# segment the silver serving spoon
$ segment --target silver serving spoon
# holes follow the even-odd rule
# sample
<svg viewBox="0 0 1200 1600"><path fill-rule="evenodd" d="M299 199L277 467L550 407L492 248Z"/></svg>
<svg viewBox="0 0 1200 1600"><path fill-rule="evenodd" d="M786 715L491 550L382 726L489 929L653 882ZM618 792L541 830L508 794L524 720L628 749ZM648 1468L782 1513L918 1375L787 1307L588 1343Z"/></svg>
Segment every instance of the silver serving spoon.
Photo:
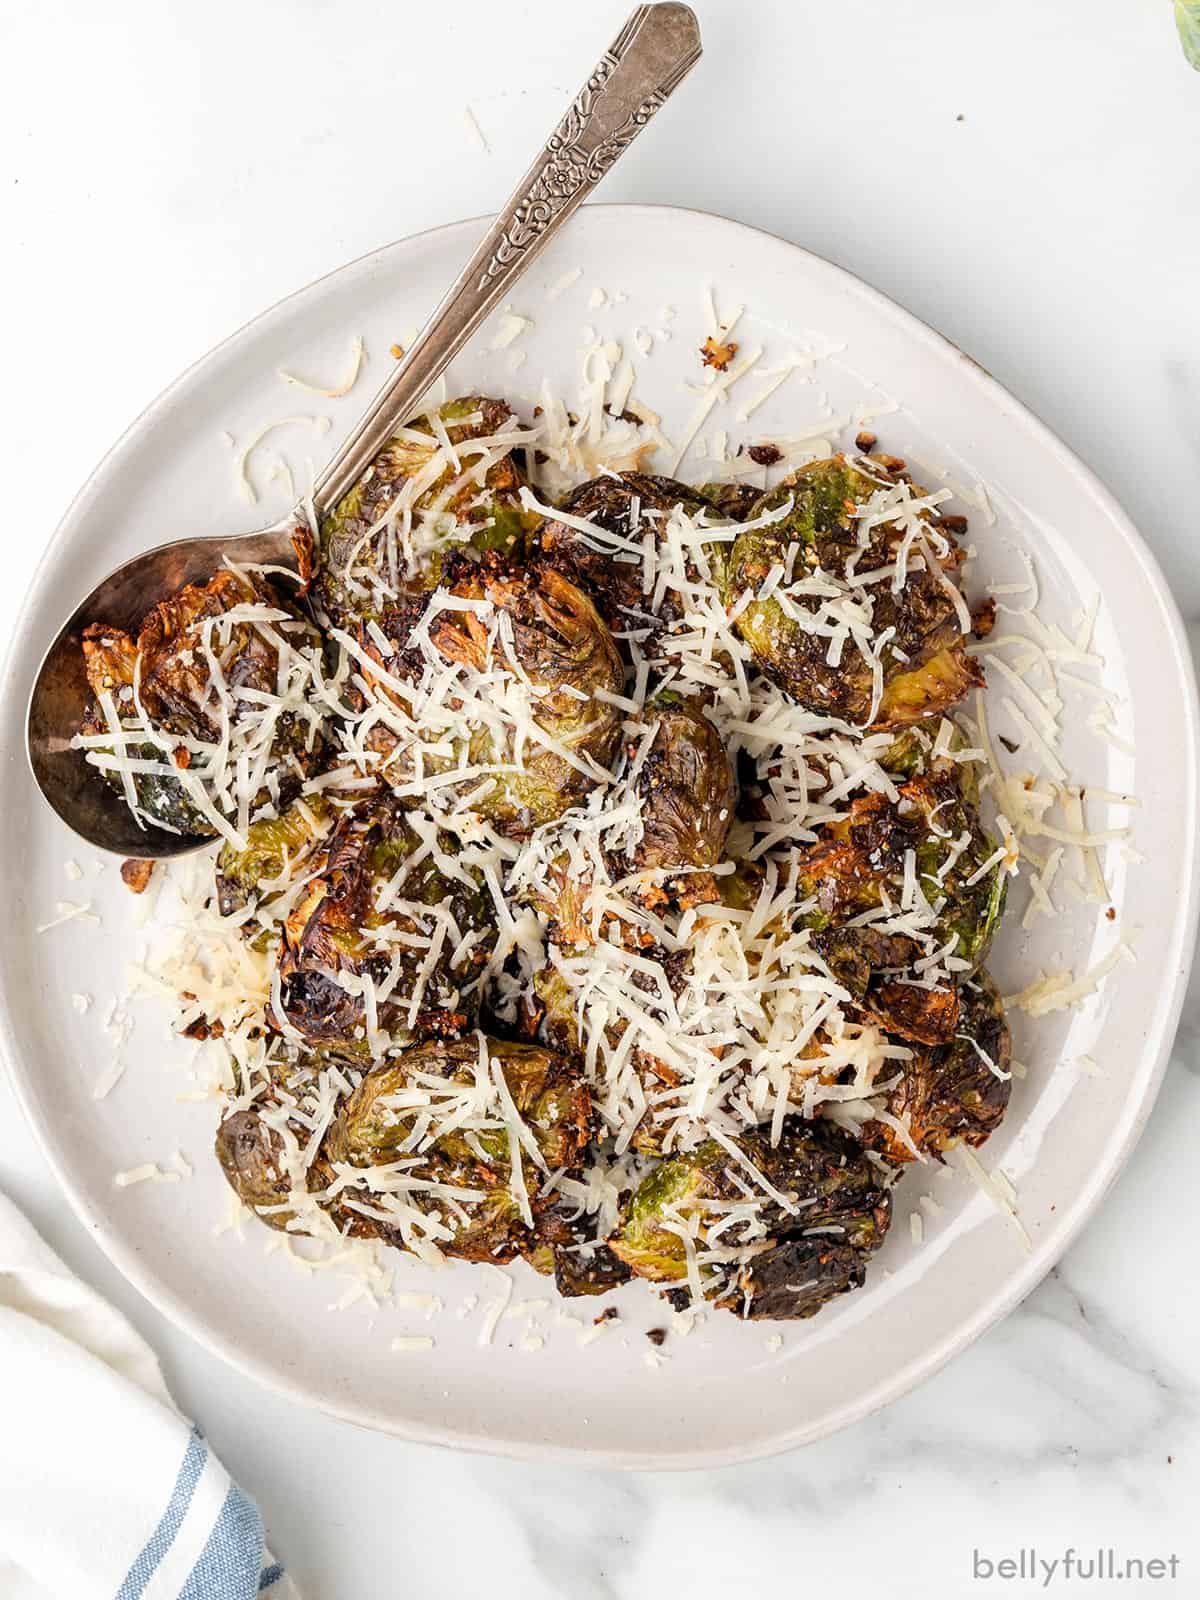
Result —
<svg viewBox="0 0 1200 1600"><path fill-rule="evenodd" d="M339 502L399 426L418 411L419 402L474 331L597 184L701 56L698 20L685 3L639 5L600 61L459 276L316 483L312 496L318 518ZM207 582L227 556L239 563L296 565L292 536L307 518L299 508L274 525L239 538L205 537L173 541L123 563L76 607L47 650L31 692L27 721L27 748L33 774L45 798L67 826L93 846L129 857L164 858L196 850L212 840L140 825L123 800L71 744L80 729L89 696L80 637L88 623L98 622L133 631L156 603L189 582Z"/></svg>

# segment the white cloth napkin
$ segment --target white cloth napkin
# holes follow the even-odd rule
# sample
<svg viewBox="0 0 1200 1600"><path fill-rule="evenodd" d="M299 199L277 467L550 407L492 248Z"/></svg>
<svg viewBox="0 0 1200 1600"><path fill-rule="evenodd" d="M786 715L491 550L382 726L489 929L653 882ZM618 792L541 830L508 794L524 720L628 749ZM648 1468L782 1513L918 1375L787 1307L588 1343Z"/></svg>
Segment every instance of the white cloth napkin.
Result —
<svg viewBox="0 0 1200 1600"><path fill-rule="evenodd" d="M199 1430L175 1409L154 1354L121 1314L73 1276L10 1201L0 1193L0 1594L7 1600L249 1600L261 1594L272 1600L299 1600L295 1586L266 1549L260 1514L213 1455Z"/></svg>

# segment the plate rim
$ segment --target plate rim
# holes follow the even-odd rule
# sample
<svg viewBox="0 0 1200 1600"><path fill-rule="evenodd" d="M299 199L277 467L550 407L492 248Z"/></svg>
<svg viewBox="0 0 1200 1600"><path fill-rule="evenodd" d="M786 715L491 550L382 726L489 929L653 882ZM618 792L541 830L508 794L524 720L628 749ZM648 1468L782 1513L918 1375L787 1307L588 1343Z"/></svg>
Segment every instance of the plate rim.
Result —
<svg viewBox="0 0 1200 1600"><path fill-rule="evenodd" d="M275 1394L348 1423L412 1441L510 1458L629 1470L704 1470L768 1458L827 1437L878 1411L932 1376L1012 1311L1037 1286L1078 1237L1124 1169L1158 1099L1184 1001L1200 917L1200 840L1192 830L1168 965L1168 998L1160 1002L1140 1058L1145 1079L1140 1093L1110 1130L1108 1157L1057 1220L1054 1231L977 1311L922 1355L815 1422L789 1426L744 1444L679 1452L595 1449L584 1443L570 1445L530 1442L372 1415L365 1406L314 1397L302 1383L244 1353L164 1285L93 1209L28 1096L11 1018L14 1009L7 960L0 954L0 1052L13 1093L41 1151L77 1218L128 1283L165 1317L202 1347ZM1107 485L1033 410L959 346L897 301L843 266L770 230L699 208L637 202L593 202L585 209L627 214L666 213L719 226L797 253L858 298L900 323L905 333L936 353L966 366L968 379L995 405L997 401L1102 507L1136 559L1162 612L1171 667L1179 679L1187 724L1181 745L1185 796L1195 814L1200 767L1200 696L1179 605L1149 544ZM0 662L0 689L8 704L21 673L21 656L31 601L87 499L112 475L177 392L253 328L261 330L303 298L345 273L419 241L483 227L494 219L489 213L438 225L396 239L333 267L246 320L187 366L140 411L99 460L65 508L30 577Z"/></svg>

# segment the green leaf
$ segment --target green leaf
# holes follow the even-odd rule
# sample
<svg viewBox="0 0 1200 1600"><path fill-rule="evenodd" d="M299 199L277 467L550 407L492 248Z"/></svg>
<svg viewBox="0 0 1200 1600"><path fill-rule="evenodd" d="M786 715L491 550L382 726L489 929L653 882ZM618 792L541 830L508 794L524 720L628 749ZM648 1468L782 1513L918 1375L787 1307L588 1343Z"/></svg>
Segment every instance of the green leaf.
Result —
<svg viewBox="0 0 1200 1600"><path fill-rule="evenodd" d="M1185 56L1192 67L1200 71L1200 0L1175 0L1176 21Z"/></svg>

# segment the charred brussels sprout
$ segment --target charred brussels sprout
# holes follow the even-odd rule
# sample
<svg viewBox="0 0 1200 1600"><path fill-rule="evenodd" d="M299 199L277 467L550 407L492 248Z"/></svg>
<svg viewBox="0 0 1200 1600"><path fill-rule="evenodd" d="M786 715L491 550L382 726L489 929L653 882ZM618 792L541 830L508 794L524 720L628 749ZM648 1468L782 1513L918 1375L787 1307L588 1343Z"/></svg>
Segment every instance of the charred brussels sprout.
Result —
<svg viewBox="0 0 1200 1600"><path fill-rule="evenodd" d="M887 1110L907 1126L913 1142L923 1154L939 1157L959 1142L979 1147L1001 1123L1011 1094L1011 1040L1000 997L989 976L981 970L961 988L962 1008L955 1039L940 1048L921 1051L903 1069L901 1080L888 1096ZM865 1129L869 1141L893 1162L915 1160L913 1149L891 1125L877 1122Z"/></svg>
<svg viewBox="0 0 1200 1600"><path fill-rule="evenodd" d="M430 639L442 655L478 672L500 667L513 674L515 695L527 697L531 724L518 749L511 729L498 733L493 725L481 725L469 741L470 764L516 768L496 773L491 791L476 800L476 808L505 831L518 835L556 819L602 781L615 756L620 736L621 712L602 694L619 695L624 688L624 669L612 635L589 598L556 570L528 568L517 573L485 566L454 590L460 597L491 601L509 638L496 645L486 619L469 612L442 613L430 629Z"/></svg>
<svg viewBox="0 0 1200 1600"><path fill-rule="evenodd" d="M789 574L766 599L754 598L739 614L736 625L760 668L809 710L861 724L871 715L875 686L873 664L850 639L830 659L831 633L819 616L834 601L857 608L860 626L879 636L892 630L882 653L883 691L872 725L881 728L900 726L934 714L956 703L982 677L966 650L957 610L940 577L915 558L899 593L894 593L891 570L907 537L900 516L915 517L898 506L896 519L860 525L859 517L877 491L895 486L881 466L876 479L839 456L804 467L761 498L754 516L792 505L781 521L744 531L733 545L726 582L727 601L734 603L746 590L756 594L774 572ZM852 587L847 581L851 557L857 574L888 568L887 579ZM933 526L917 518L924 537L934 539ZM797 582L819 577L816 584L800 590ZM946 565L958 560L952 548Z"/></svg>
<svg viewBox="0 0 1200 1600"><path fill-rule="evenodd" d="M648 726L657 723L657 730L632 787L641 804L642 838L630 853L630 864L635 871L678 872L680 877L645 887L642 895L655 903L676 900L681 908L718 900L719 894L710 871L720 861L733 814L735 792L732 768L720 737L699 701L667 690L659 692L645 707L644 719Z"/></svg>
<svg viewBox="0 0 1200 1600"><path fill-rule="evenodd" d="M824 838L807 852L800 869L816 907L810 917L815 946L861 1006L894 1033L929 1044L948 1043L958 1026L959 1002L953 987L923 988L904 981L912 959L923 953L916 942L906 936L884 935L869 926L846 927L853 917L881 906L885 893L893 905L921 895L936 917L925 933L939 947L953 943L946 953L968 965L960 970L967 974L984 961L1006 900L1007 878L1003 859L982 871L995 852L995 843L964 796L958 764L948 763L900 785L898 802L876 792L854 801L845 817L823 829ZM911 864L914 879L908 889L906 868Z"/></svg>
<svg viewBox="0 0 1200 1600"><path fill-rule="evenodd" d="M868 925L832 928L814 933L811 947L827 962L832 975L844 986L863 1012L889 1031L906 1040L938 1044L952 1038L959 1022L960 1004L955 986L941 985L932 988L903 981L922 952L920 943L903 935L890 935Z"/></svg>
<svg viewBox="0 0 1200 1600"><path fill-rule="evenodd" d="M642 1183L628 1203L610 1248L637 1275L659 1283L679 1283L688 1278L688 1251L683 1234L692 1237L705 1297L752 1318L803 1318L814 1314L833 1296L862 1285L867 1260L881 1244L890 1222L890 1197L876 1169L854 1141L832 1126L789 1118L777 1147L752 1130L733 1141L743 1157L761 1175L758 1184L721 1141L706 1140L691 1153L666 1158ZM784 1200L770 1199L748 1209L747 1220L728 1223L731 1207L746 1201L747 1181L758 1197L769 1187ZM723 1224L719 1248L707 1259L707 1237L719 1219Z"/></svg>
<svg viewBox="0 0 1200 1600"><path fill-rule="evenodd" d="M651 597L643 593L643 561L641 555L617 546L612 554L596 549L580 529L550 518L543 524L538 541L541 561L559 571L590 595L610 627L620 631L647 617ZM561 509L575 517L585 518L620 541L631 541L640 547L647 529L657 533L659 524L679 505L690 515L713 510L703 494L672 478L627 471L619 476L604 476L579 485L563 503ZM671 600L663 607L663 620L672 621Z"/></svg>
<svg viewBox="0 0 1200 1600"><path fill-rule="evenodd" d="M209 808L235 819L239 810L237 756L243 754L252 770L264 770L269 776L247 805L249 811L286 804L319 765L324 746L322 713L298 697L263 730L263 696L279 697L280 680L308 681L304 655L317 656L321 636L264 583L222 569L205 586L189 585L158 605L144 618L135 637L99 623L86 627L82 641L86 674L95 700L86 715L82 731L106 781L129 797L122 774L111 764L115 750L99 741L117 721L128 732L142 730L145 740L125 745L125 753L154 767L127 775L138 810L150 820L177 831L213 836L218 832ZM265 608L266 620L260 627L244 610L252 606Z"/></svg>
<svg viewBox="0 0 1200 1600"><path fill-rule="evenodd" d="M500 436L513 415L505 401L470 395L442 405L434 422L424 417L403 429L381 451L370 468L321 522L318 597L331 618L345 626L357 618L377 618L407 586L430 587L436 582L439 550L462 545L519 556L527 533L540 519L522 510L519 494L523 479L513 454L473 443ZM451 449L439 458L447 441ZM484 467L489 454L498 457Z"/></svg>
<svg viewBox="0 0 1200 1600"><path fill-rule="evenodd" d="M279 1025L297 1034L308 1046L359 1059L380 1052L393 1034L401 1040L428 1034L449 1035L467 1028L477 1006L475 984L495 937L488 895L465 868L448 877L433 857L452 858L454 842L438 834L436 851L427 853L396 801L388 799L370 801L343 816L321 851L316 874L285 921L279 960Z"/></svg>
<svg viewBox="0 0 1200 1600"><path fill-rule="evenodd" d="M428 1121L427 1135L417 1145L451 1159L477 1159L476 1143L507 1163L510 1141L496 1082L499 1076L547 1168L575 1168L590 1135L590 1096L577 1071L563 1057L534 1045L493 1039L474 1036L457 1040L431 1040L413 1046L369 1072L344 1104L333 1124L324 1151L330 1160L375 1166L397 1158L409 1140L418 1117ZM448 1131L438 1131L443 1120Z"/></svg>
<svg viewBox="0 0 1200 1600"><path fill-rule="evenodd" d="M441 1246L445 1253L465 1259L501 1262L536 1252L540 1244L535 1225L550 1203L538 1195L543 1172L578 1168L591 1133L591 1097L577 1070L555 1054L534 1046L474 1038L416 1045L369 1072L341 1107L330 1128L322 1153L333 1169L386 1167L402 1159L407 1200L443 1213L450 1233ZM510 1099L524 1131L517 1134L505 1113L503 1098ZM520 1174L513 1160L514 1140L519 1153Z"/></svg>

